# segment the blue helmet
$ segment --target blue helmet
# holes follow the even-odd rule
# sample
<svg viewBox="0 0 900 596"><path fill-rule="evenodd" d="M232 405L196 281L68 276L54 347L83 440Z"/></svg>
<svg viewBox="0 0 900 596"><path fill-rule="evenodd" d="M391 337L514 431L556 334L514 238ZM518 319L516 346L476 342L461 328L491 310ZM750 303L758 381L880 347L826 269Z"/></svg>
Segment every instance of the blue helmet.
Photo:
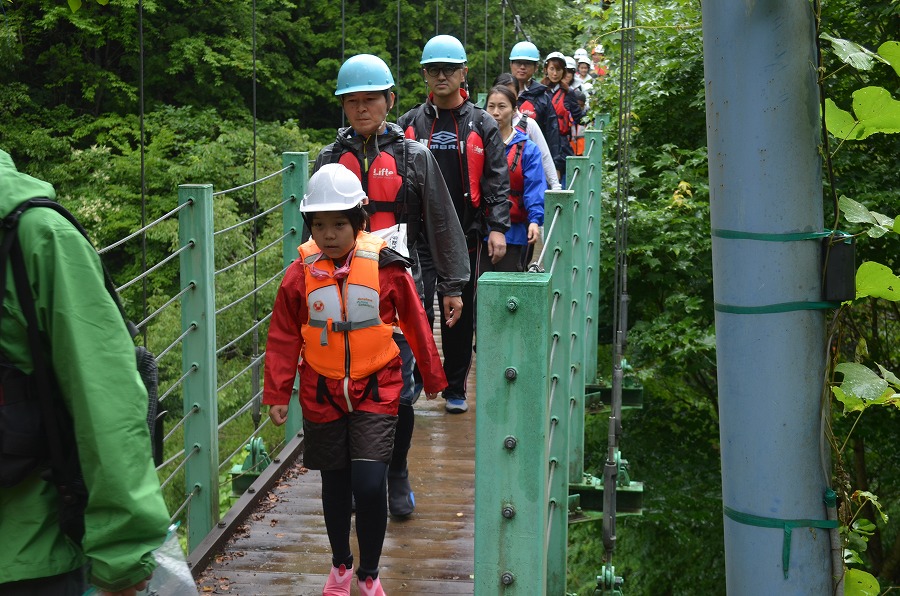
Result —
<svg viewBox="0 0 900 596"><path fill-rule="evenodd" d="M455 37L448 35L437 35L429 40L424 46L420 63L424 65L431 63L463 64L467 62L467 57L466 52L461 42Z"/></svg>
<svg viewBox="0 0 900 596"><path fill-rule="evenodd" d="M526 41L522 41L515 44L511 50L509 57L509 61L517 61L515 60L525 61L540 62L540 54L537 47L532 42Z"/></svg>
<svg viewBox="0 0 900 596"><path fill-rule="evenodd" d="M384 91L394 86L394 80L391 71L383 60L375 55L367 54L359 54L347 59L338 71L335 95L340 95L357 92L368 91Z"/></svg>

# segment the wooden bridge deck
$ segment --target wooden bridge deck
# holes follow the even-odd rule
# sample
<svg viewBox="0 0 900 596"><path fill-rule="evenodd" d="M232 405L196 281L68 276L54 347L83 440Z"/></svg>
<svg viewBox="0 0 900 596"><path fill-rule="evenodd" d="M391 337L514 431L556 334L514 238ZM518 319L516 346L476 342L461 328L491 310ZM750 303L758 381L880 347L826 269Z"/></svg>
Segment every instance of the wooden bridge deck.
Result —
<svg viewBox="0 0 900 596"><path fill-rule="evenodd" d="M474 360L468 391L470 411L457 416L445 413L443 398L428 402L422 397L416 405L416 424L410 456L410 475L417 505L415 513L406 520L389 519L379 575L388 595L474 594L474 503L475 419ZM330 549L322 516L319 473L294 465L229 542L226 551L215 558L197 580L200 593L279 596L320 596L330 567ZM352 533L352 550L358 558L354 529ZM354 583L352 594L358 594Z"/></svg>

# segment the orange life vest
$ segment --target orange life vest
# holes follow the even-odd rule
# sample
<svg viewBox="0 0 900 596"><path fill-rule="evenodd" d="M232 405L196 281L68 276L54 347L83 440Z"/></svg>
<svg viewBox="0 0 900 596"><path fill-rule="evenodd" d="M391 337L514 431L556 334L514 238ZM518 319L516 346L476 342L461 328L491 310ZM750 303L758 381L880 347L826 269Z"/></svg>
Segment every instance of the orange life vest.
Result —
<svg viewBox="0 0 900 596"><path fill-rule="evenodd" d="M351 258L350 270L346 278L339 280L333 279L334 263L325 257L316 263L316 267L329 274L325 279L318 279L311 274L309 266L320 256L320 250L312 239L301 245L298 250L305 265L305 278L309 321L301 329L304 345L303 357L306 363L324 377L336 379L350 378L356 380L365 378L382 369L399 354L399 349L392 339L393 325L383 323L380 316L379 252L386 246L385 240L361 231L357 237L355 251Z"/></svg>

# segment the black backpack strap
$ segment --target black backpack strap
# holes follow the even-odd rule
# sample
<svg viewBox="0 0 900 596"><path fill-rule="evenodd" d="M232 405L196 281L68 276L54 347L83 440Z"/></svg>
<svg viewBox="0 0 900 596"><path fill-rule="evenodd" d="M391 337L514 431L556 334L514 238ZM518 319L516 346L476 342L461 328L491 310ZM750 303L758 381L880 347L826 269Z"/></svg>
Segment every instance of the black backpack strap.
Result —
<svg viewBox="0 0 900 596"><path fill-rule="evenodd" d="M523 113L520 118L516 126L519 130L528 135L527 128L527 123L529 116Z"/></svg>
<svg viewBox="0 0 900 596"><path fill-rule="evenodd" d="M524 140L516 143L516 150L512 164L510 164L509 169L510 173L514 172L518 164L523 152L525 142Z"/></svg>

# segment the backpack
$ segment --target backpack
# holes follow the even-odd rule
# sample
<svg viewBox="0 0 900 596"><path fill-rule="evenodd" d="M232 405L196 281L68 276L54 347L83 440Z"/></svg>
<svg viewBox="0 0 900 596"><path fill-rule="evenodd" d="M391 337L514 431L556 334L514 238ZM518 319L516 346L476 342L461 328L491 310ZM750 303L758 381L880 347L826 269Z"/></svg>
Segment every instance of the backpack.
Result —
<svg viewBox="0 0 900 596"><path fill-rule="evenodd" d="M44 477L56 485L60 498L60 527L70 538L80 543L84 530L84 509L88 498L77 457L72 419L64 406L52 397L59 390L43 353L34 302L28 290L29 284L21 247L17 239L17 226L22 213L33 207L52 208L70 222L90 242L86 232L73 215L58 203L47 198L32 198L20 204L0 222L5 233L0 246L0 298L6 294L6 262L11 263L17 297L27 322L27 336L34 366L34 372L29 376L16 368L0 352L0 471L0 486L7 487L15 486L38 468L49 465ZM160 427L164 413L158 415L158 371L155 357L144 346L135 346L137 367L148 394L148 421L154 460L158 466L162 458ZM109 274L104 265L103 270L106 288L120 312L132 338L139 334L136 327L127 317Z"/></svg>

